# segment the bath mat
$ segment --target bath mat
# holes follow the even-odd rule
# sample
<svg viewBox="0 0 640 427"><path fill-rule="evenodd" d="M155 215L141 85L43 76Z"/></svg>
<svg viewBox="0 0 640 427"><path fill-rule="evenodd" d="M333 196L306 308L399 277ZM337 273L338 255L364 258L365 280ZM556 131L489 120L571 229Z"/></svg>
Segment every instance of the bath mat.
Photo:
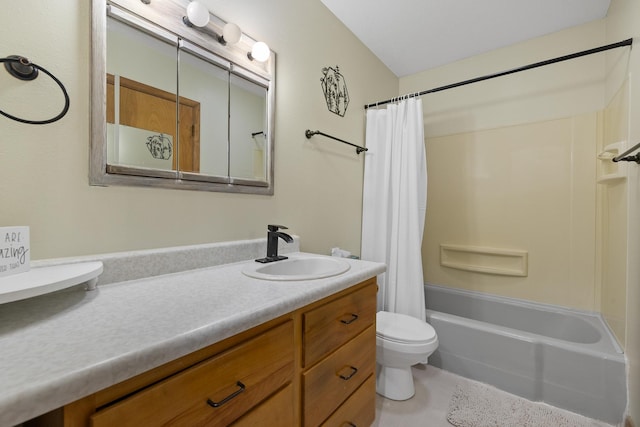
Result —
<svg viewBox="0 0 640 427"><path fill-rule="evenodd" d="M542 403L530 401L489 386L479 383L469 383L462 385L458 385L451 399L447 416L448 423L458 427L612 427L608 424L591 419Z"/></svg>

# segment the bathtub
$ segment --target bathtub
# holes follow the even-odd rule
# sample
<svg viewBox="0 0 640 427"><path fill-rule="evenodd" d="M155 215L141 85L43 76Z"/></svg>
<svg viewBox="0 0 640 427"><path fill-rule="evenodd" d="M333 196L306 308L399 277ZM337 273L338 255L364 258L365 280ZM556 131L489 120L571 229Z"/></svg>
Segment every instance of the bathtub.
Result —
<svg viewBox="0 0 640 427"><path fill-rule="evenodd" d="M471 379L490 384L508 392L536 401L540 401L590 417L614 424L622 421L627 402L625 362L624 354L601 317L595 314L547 305L426 284L425 289L427 320L435 329L439 340L439 346L429 359L429 364Z"/></svg>

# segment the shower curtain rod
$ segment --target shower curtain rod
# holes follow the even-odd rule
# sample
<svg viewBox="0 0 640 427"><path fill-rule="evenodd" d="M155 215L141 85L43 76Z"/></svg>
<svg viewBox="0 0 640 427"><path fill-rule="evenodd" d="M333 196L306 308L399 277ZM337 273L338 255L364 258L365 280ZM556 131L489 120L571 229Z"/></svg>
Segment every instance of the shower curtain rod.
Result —
<svg viewBox="0 0 640 427"><path fill-rule="evenodd" d="M629 39L595 48L543 61L534 63L509 70L483 76L474 78L451 84L395 98L366 105L363 107L366 109L390 103L405 97L409 98L446 90L465 85L495 78L552 64L608 50L626 46L631 46L633 42L632 38Z"/></svg>

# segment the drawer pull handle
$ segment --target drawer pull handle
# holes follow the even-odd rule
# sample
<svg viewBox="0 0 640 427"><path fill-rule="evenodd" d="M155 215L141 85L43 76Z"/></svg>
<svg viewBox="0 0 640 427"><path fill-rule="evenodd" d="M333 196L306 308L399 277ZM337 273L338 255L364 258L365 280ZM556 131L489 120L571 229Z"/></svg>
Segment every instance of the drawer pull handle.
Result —
<svg viewBox="0 0 640 427"><path fill-rule="evenodd" d="M357 425L351 422L347 421L342 425L347 425L349 427L357 427Z"/></svg>
<svg viewBox="0 0 640 427"><path fill-rule="evenodd" d="M207 400L207 403L211 406L215 408L219 407L223 405L231 400L237 396L245 390L245 385L239 381L237 381L236 385L240 388L234 392L220 401L221 402L215 402L210 399Z"/></svg>
<svg viewBox="0 0 640 427"><path fill-rule="evenodd" d="M352 378L358 371L358 370L356 367L350 366L351 371L347 376L340 374L339 377L344 380L348 380Z"/></svg>
<svg viewBox="0 0 640 427"><path fill-rule="evenodd" d="M354 313L350 314L351 318L347 320L340 320L340 322L347 325L352 323L356 320L357 320L359 316L356 314L352 314Z"/></svg>

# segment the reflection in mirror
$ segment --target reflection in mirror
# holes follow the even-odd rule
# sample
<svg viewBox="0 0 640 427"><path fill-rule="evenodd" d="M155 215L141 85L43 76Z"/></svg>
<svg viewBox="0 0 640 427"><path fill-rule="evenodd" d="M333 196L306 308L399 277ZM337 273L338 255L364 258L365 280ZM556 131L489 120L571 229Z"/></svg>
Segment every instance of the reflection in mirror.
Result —
<svg viewBox="0 0 640 427"><path fill-rule="evenodd" d="M136 0L93 0L93 102L90 183L94 185L135 185L260 194L273 194L273 125L275 53L264 63L252 62L246 55L255 41L245 34L237 45L222 45L212 34L220 32L225 23L213 15L207 32L188 27L182 21L187 0L147 3Z"/></svg>
<svg viewBox="0 0 640 427"><path fill-rule="evenodd" d="M266 180L266 166L265 143L267 136L266 132L267 126L267 91L264 84L255 83L232 73L230 80L230 105L229 109L230 117L230 176L237 178Z"/></svg>
<svg viewBox="0 0 640 427"><path fill-rule="evenodd" d="M107 160L109 165L116 165L165 170L176 170L176 156L174 152L177 140L176 129L176 98L177 88L175 74L175 53L178 40L174 37L157 38L110 18L107 22ZM154 68L149 70L149 64L154 64Z"/></svg>
<svg viewBox="0 0 640 427"><path fill-rule="evenodd" d="M190 172L219 177L226 179L228 175L228 116L229 92L228 88L229 72L229 63L220 59L197 47L187 42L181 42L178 65L179 89L181 97L198 99L200 106L199 132L200 136L199 156L199 165L190 168L184 167L181 160L180 172ZM198 179L188 174L181 175L186 179ZM180 146L183 142L181 133Z"/></svg>

